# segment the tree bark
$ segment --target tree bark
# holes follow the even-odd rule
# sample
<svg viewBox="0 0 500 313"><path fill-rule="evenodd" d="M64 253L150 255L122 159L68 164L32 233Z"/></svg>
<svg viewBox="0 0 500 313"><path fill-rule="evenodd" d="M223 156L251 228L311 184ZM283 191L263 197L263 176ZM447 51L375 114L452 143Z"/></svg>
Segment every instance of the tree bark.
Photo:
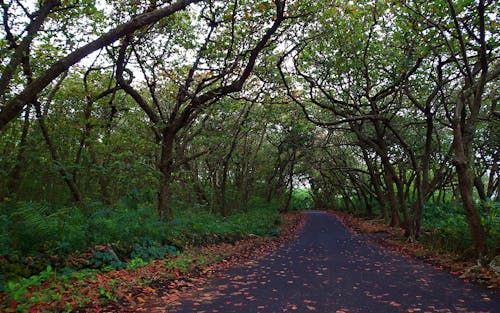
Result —
<svg viewBox="0 0 500 313"><path fill-rule="evenodd" d="M286 213L290 210L291 202L293 194L293 179L295 164L296 157L296 153L295 146L292 152L292 155L288 180L288 193L283 210L281 210L285 213Z"/></svg>
<svg viewBox="0 0 500 313"><path fill-rule="evenodd" d="M369 158L368 154L366 150L362 148L363 157L367 166L370 177L371 182L375 192L383 220L388 221L388 214L386 204L386 200L382 188L380 180L380 175L377 173L373 163Z"/></svg>
<svg viewBox="0 0 500 313"><path fill-rule="evenodd" d="M394 191L394 180L392 174L392 173L384 164L384 180L386 185L386 189L387 197L389 201L391 209L391 215L390 226L395 227L399 227L401 223L401 220L399 214L398 207Z"/></svg>
<svg viewBox="0 0 500 313"><path fill-rule="evenodd" d="M465 101L461 96L458 100L456 114L453 125L453 147L455 154L455 166L459 183L458 188L463 204L464 209L470 228L472 239L477 256L481 260L487 256L486 234L485 234L478 210L474 203L473 196L473 174L471 169L472 155L472 141L470 137L472 134L471 130L467 131L464 121L465 109Z"/></svg>
<svg viewBox="0 0 500 313"><path fill-rule="evenodd" d="M203 189L202 185L198 176L198 171L196 167L193 168L189 162L186 162L184 165L185 169L190 173L193 181L193 187L196 194L197 200L199 203L203 203L205 204L209 202L209 201Z"/></svg>
<svg viewBox="0 0 500 313"><path fill-rule="evenodd" d="M170 205L170 201L172 194L171 188L173 167L173 156L175 133L172 133L168 127L162 132L161 153L161 157L159 167L161 173L160 184L158 199L158 216L161 221L169 221L173 219L173 213Z"/></svg>

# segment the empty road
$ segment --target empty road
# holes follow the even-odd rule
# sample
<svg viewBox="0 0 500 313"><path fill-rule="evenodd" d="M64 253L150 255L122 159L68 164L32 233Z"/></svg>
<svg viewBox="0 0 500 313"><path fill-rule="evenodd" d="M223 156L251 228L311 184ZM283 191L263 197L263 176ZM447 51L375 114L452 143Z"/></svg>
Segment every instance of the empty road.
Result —
<svg viewBox="0 0 500 313"><path fill-rule="evenodd" d="M259 260L241 267L230 269L189 297L181 300L180 304L167 308L167 312L229 313L319 312L324 313L360 312L375 313L408 312L500 312L500 300L493 292L481 287L466 283L459 278L445 272L436 270L422 262L398 255L367 242L362 236L352 234L332 215L322 212L307 212L307 223L297 238L286 246Z"/></svg>

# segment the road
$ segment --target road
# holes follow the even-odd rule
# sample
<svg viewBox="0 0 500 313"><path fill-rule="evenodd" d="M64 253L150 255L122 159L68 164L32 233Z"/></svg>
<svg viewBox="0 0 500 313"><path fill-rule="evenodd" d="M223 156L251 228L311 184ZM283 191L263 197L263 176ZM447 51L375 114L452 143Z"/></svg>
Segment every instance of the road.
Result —
<svg viewBox="0 0 500 313"><path fill-rule="evenodd" d="M411 312L500 312L500 300L493 292L479 286L466 283L457 277L442 271L436 270L422 262L404 257L367 242L363 236L350 233L334 216L323 212L307 212L307 222L297 239L286 246L275 251L271 255L249 264L228 270L188 298L184 299L177 305L167 308L167 312L230 313L259 313L298 312L344 313L363 312L372 313Z"/></svg>

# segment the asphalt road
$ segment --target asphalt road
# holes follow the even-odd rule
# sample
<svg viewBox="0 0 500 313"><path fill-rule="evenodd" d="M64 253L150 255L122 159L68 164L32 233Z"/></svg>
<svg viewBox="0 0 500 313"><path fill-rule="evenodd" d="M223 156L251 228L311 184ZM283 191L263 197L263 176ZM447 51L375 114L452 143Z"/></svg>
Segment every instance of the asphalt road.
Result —
<svg viewBox="0 0 500 313"><path fill-rule="evenodd" d="M356 312L384 313L397 312L500 312L500 299L491 291L478 286L466 283L459 278L445 272L436 270L421 262L386 251L375 245L368 243L363 236L352 234L342 226L334 216L321 212L307 212L307 223L296 240L268 256L250 264L229 270L210 282L189 298L184 299L177 305L167 308L167 312L227 313L235 312L244 313L313 312L329 313Z"/></svg>

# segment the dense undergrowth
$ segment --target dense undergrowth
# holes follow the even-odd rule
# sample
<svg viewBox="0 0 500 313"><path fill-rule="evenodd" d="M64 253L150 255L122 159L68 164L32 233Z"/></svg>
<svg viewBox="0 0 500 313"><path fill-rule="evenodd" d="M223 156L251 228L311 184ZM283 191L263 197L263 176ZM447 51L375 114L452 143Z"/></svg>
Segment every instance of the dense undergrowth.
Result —
<svg viewBox="0 0 500 313"><path fill-rule="evenodd" d="M424 235L421 239L433 248L461 254L467 257L473 256L472 241L470 232L466 217L461 206L454 204L434 204L430 203L424 208L423 225ZM492 257L500 254L500 202L491 202L485 204L480 211L482 223L486 233L487 242L488 248Z"/></svg>
<svg viewBox="0 0 500 313"><path fill-rule="evenodd" d="M309 189L302 188L300 189L296 189L293 191L290 206L291 210L305 210L312 209L314 206L314 202L313 200Z"/></svg>
<svg viewBox="0 0 500 313"><path fill-rule="evenodd" d="M207 279L222 269L240 264L246 261L262 257L280 245L292 239L303 224L304 218L299 214L286 214L280 216L280 224L278 228L282 235L278 237L262 236L251 236L234 243L221 243L202 246L189 246L182 252L174 256L167 256L163 259L146 262L139 258L134 259L127 263L126 268L105 270L89 269L64 273L49 267L38 275L9 283L7 292L0 292L0 312L97 312L101 311L112 312L145 312L152 311L147 307L161 301L161 308L167 303L178 299L181 291L192 290L205 284Z"/></svg>
<svg viewBox="0 0 500 313"><path fill-rule="evenodd" d="M461 255L465 258L473 258L474 254L470 230L466 218L464 211L461 205L450 201L447 203L436 203L430 202L426 204L423 211L422 230L419 240L429 246L429 248L445 252L449 252ZM500 202L491 201L482 205L478 205L482 223L485 230L490 257L492 258L500 254ZM373 216L367 216L364 204L358 204L355 210L351 209L346 211L356 216L364 218L379 218L380 212L376 204L373 204L372 210ZM340 201L337 207L342 207Z"/></svg>
<svg viewBox="0 0 500 313"><path fill-rule="evenodd" d="M23 202L3 204L0 208L0 288L5 290L8 281L13 282L25 279L36 274L44 275L56 269L60 272L71 272L76 269L99 269L104 270L125 268L134 264L140 264L169 255L175 255L187 246L193 246L224 242L233 242L251 236L278 235L279 215L275 204L267 204L257 198L250 201L251 210L233 214L227 217L212 214L204 207L179 208L175 209L175 220L165 223L158 220L154 205L150 199L132 194L113 206L105 206L99 203L82 207L57 207L41 202Z"/></svg>

